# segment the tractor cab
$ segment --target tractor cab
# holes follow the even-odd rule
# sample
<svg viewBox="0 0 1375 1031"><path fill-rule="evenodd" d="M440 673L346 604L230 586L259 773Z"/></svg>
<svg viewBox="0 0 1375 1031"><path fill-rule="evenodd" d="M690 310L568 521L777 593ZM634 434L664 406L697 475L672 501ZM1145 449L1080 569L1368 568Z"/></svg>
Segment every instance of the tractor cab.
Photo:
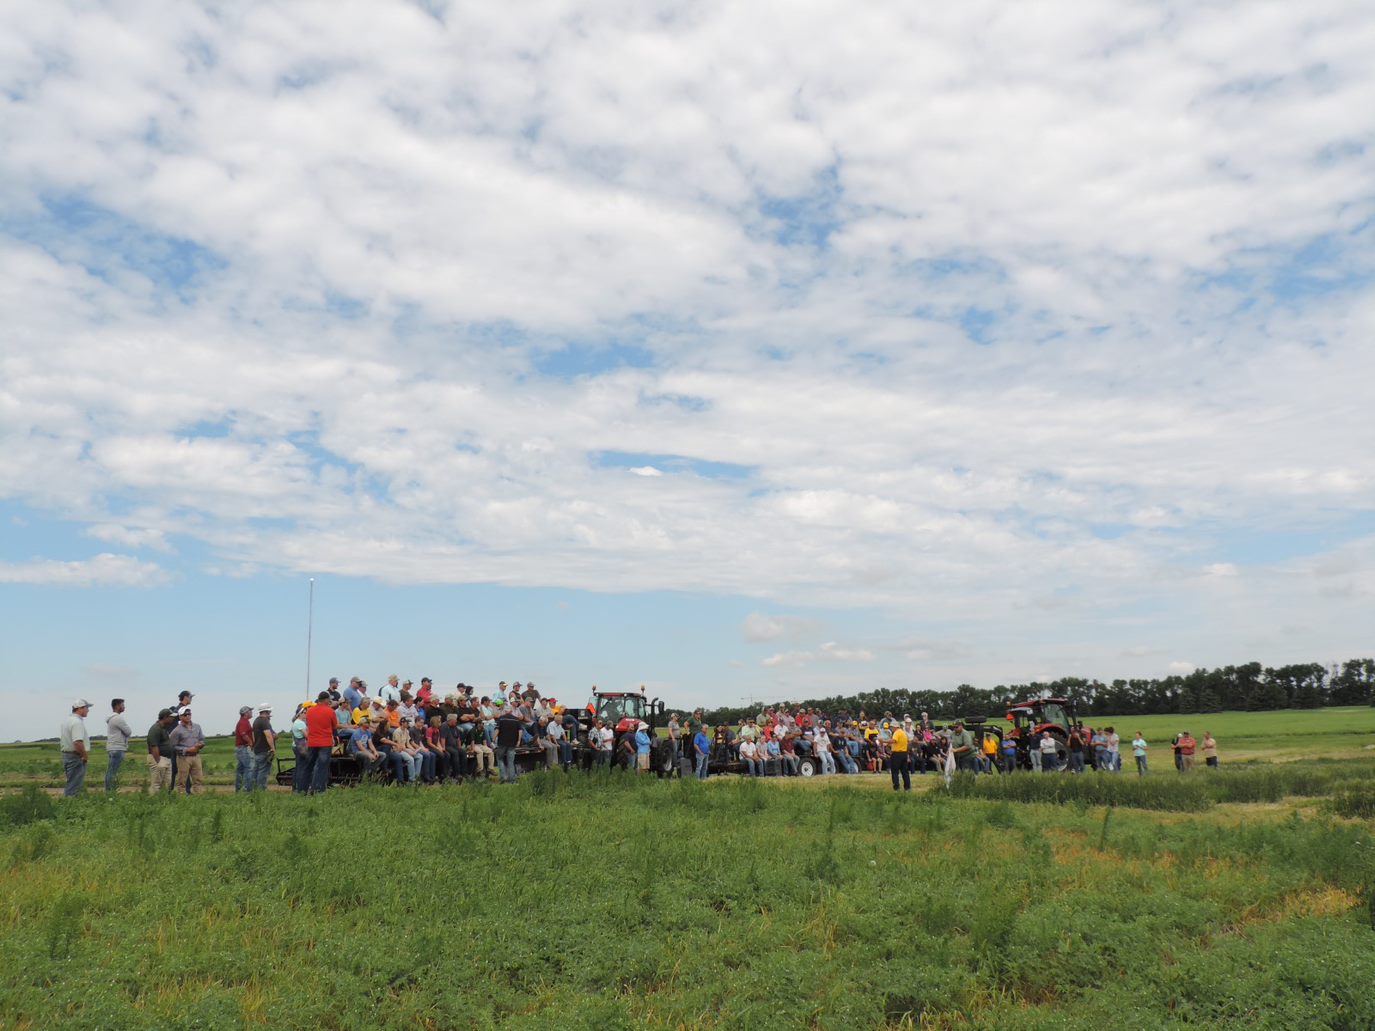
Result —
<svg viewBox="0 0 1375 1031"><path fill-rule="evenodd" d="M658 722L656 718L662 716L664 704L657 699L648 699L643 692L600 692L594 690L588 709L594 718L600 718L607 724L612 726L618 735L636 727L639 722L643 722L654 728Z"/></svg>
<svg viewBox="0 0 1375 1031"><path fill-rule="evenodd" d="M1074 702L1067 698L1048 698L1029 699L1009 705L1006 718L1014 727L1010 733L1018 740L1021 750L1040 739L1043 733L1048 731L1056 742L1056 749L1061 758L1067 753L1068 739L1077 714Z"/></svg>

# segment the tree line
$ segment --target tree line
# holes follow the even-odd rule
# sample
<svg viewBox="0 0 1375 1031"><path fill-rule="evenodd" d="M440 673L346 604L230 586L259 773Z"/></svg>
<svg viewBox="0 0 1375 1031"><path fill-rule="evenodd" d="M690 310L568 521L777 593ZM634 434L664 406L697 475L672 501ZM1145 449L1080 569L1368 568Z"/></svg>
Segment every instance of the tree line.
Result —
<svg viewBox="0 0 1375 1031"><path fill-rule="evenodd" d="M947 691L880 688L855 694L777 703L818 709L827 714L846 712L856 717L861 710L872 716L928 713L935 720L981 715L1001 717L1010 703L1042 695L1073 698L1081 715L1111 715L1182 714L1234 710L1311 709L1329 706L1375 705L1375 658L1358 658L1335 664L1307 663L1270 667L1254 662L1155 678L1114 679L1110 682L1076 677L1064 677L1052 681L978 688L966 683ZM768 706L762 703L746 706L721 707L703 713L708 723L732 725Z"/></svg>

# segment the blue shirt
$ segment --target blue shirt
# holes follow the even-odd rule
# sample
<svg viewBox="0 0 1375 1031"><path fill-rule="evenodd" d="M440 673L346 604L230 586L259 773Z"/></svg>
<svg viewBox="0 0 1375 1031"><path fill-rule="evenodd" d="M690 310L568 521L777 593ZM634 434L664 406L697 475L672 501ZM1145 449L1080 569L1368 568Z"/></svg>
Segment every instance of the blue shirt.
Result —
<svg viewBox="0 0 1375 1031"><path fill-rule="evenodd" d="M342 693L342 698L348 703L348 707L350 711L359 707L362 697L361 693L351 686L348 686Z"/></svg>
<svg viewBox="0 0 1375 1031"><path fill-rule="evenodd" d="M695 748L699 754L708 754L710 750L710 742L705 732L699 731L693 738Z"/></svg>
<svg viewBox="0 0 1375 1031"><path fill-rule="evenodd" d="M349 748L350 752L355 753L364 749L371 743L372 737L370 729L363 728L359 728L351 735Z"/></svg>
<svg viewBox="0 0 1375 1031"><path fill-rule="evenodd" d="M638 754L650 754L650 740L649 735L646 731L640 730L636 732L635 739Z"/></svg>

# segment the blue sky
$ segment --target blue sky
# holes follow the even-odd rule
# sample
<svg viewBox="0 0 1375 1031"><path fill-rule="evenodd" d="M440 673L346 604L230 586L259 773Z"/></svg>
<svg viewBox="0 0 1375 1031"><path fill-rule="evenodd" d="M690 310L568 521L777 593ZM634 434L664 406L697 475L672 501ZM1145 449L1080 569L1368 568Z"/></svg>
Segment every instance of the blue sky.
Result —
<svg viewBox="0 0 1375 1031"><path fill-rule="evenodd" d="M533 678L559 698L643 683L683 705L827 694L879 684L937 689L1059 676L1147 676L1236 661L1334 661L1367 653L1375 568L1375 120L1375 17L1366 4L965 4L951 10L813 2L747 6L341 3L111 10L31 0L0 18L0 694L29 737L52 732L71 694L124 695L140 719L190 684L211 727L224 730L240 704L289 704L304 692L307 579L316 577L314 678L432 675L442 684Z"/></svg>

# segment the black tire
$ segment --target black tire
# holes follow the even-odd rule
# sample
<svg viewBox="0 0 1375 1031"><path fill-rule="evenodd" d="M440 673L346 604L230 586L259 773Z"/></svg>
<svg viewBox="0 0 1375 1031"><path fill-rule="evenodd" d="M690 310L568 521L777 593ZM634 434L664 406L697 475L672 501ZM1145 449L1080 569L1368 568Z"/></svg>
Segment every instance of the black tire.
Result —
<svg viewBox="0 0 1375 1031"><path fill-rule="evenodd" d="M809 778L817 775L820 771L820 764L819 760L812 756L802 756L799 761L799 776Z"/></svg>

